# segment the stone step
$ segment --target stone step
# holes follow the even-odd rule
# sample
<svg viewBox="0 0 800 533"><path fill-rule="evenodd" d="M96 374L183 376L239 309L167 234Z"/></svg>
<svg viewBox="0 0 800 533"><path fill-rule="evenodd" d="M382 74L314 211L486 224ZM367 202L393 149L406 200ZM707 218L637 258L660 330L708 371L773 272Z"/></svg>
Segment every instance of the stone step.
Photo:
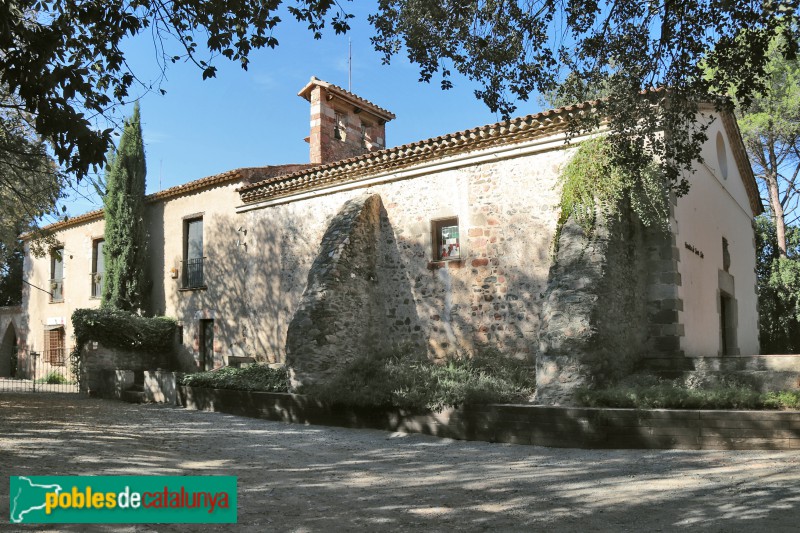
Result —
<svg viewBox="0 0 800 533"><path fill-rule="evenodd" d="M129 403L145 403L145 395L144 391L128 390L122 391L121 399Z"/></svg>
<svg viewBox="0 0 800 533"><path fill-rule="evenodd" d="M778 355L694 357L662 357L646 358L641 361L638 370L650 372L667 379L681 379L685 381L705 382L709 379L732 378L741 383L746 383L763 392L800 389L800 355Z"/></svg>

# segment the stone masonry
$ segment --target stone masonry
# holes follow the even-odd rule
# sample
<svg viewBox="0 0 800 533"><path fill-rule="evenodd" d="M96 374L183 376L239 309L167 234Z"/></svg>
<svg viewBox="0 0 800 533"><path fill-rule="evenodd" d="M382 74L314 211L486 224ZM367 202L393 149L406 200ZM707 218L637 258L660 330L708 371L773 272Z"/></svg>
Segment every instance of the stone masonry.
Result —
<svg viewBox="0 0 800 533"><path fill-rule="evenodd" d="M105 394L112 390L114 373L120 370L128 370L141 375L144 371L153 370L174 370L176 366L175 355L170 352L148 353L108 348L97 342L88 342L82 351L83 362L81 366L81 390L87 392Z"/></svg>
<svg viewBox="0 0 800 533"><path fill-rule="evenodd" d="M650 355L661 355L678 347L670 341L680 329L677 311L671 312L679 303L662 280L675 268L671 259L673 237L671 233L652 228L645 228L630 209L623 209L618 218L602 221L592 235L588 235L570 218L559 235L557 255L551 269L542 312L537 359L537 400L547 404L569 403L577 387L608 383L633 372L640 360Z"/></svg>
<svg viewBox="0 0 800 533"><path fill-rule="evenodd" d="M569 157L569 149L543 153L537 166L529 166L524 159L511 159L434 173L409 180L387 183L359 190L330 194L247 213L246 224L250 245L241 271L246 271L250 297L245 300L249 312L237 314L254 334L247 338L248 351L260 360L285 362L286 332L302 300L310 268L320 253L320 243L343 204L366 193L380 195L385 212L379 242L379 270L386 330L381 339L395 344L424 342L423 351L437 361L449 356L469 355L489 348L533 363L539 327L541 297L546 287L550 261L549 252L556 224L559 193L556 183L560 165ZM463 251L461 261L433 262L431 248L431 220L458 216Z"/></svg>
<svg viewBox="0 0 800 533"><path fill-rule="evenodd" d="M294 387L325 379L340 365L360 355L369 354L380 348L385 319L379 295L378 264L377 249L381 231L380 223L382 204L378 194L353 199L347 202L331 222L322 240L319 252L308 275L308 282L300 304L289 326L287 337L287 363L291 370L291 379Z"/></svg>

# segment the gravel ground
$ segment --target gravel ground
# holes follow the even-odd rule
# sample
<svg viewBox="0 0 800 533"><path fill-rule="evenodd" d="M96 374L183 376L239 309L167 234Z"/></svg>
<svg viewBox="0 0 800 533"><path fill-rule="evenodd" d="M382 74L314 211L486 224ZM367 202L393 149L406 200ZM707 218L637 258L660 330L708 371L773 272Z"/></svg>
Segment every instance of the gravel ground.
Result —
<svg viewBox="0 0 800 533"><path fill-rule="evenodd" d="M446 440L419 435L295 425L153 405L133 405L72 395L1 393L0 402L0 476L15 475L238 475L238 525L60 526L52 531L297 531L651 531L696 530L719 531L797 531L800 523L800 452L772 451L607 451L560 449ZM8 525L8 481L0 493L1 528L32 531L40 528Z"/></svg>

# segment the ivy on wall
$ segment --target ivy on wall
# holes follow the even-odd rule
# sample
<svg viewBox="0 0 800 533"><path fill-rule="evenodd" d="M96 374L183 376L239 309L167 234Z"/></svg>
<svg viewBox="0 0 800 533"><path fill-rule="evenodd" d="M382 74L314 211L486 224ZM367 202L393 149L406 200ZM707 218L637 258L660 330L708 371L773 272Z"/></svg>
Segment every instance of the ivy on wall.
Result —
<svg viewBox="0 0 800 533"><path fill-rule="evenodd" d="M99 309L76 309L71 316L76 341L72 353L73 369L78 376L82 349L89 341L96 341L108 348L147 353L171 351L174 345L177 322L171 317L144 317L113 308L101 308Z"/></svg>
<svg viewBox="0 0 800 533"><path fill-rule="evenodd" d="M563 169L560 178L562 184L561 211L557 227L557 239L565 223L572 217L588 236L594 232L599 215L606 218L619 217L626 204L636 214L645 226L668 229L668 196L665 181L656 164L652 164L640 171L634 171L616 162L609 142L603 136L582 142L573 157Z"/></svg>

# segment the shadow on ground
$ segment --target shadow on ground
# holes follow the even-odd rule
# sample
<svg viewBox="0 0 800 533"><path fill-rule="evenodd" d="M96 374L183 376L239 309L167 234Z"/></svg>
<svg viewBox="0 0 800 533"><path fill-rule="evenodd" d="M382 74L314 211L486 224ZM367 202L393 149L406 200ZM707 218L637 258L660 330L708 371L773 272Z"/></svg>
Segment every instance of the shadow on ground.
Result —
<svg viewBox="0 0 800 533"><path fill-rule="evenodd" d="M0 496L3 521L8 521L8 475L235 475L239 486L238 530L256 531L390 530L394 531L577 530L649 531L694 528L716 531L795 530L800 506L800 454L795 452L613 451L557 449L444 440L420 435L391 434L379 431L292 425L227 415L156 406L139 406L72 395L0 393L0 472L6 481ZM154 525L96 527L100 531L152 531ZM157 525L157 531L187 531L187 525ZM228 530L230 525L189 526L193 530ZM82 531L86 526L64 525L53 530Z"/></svg>

